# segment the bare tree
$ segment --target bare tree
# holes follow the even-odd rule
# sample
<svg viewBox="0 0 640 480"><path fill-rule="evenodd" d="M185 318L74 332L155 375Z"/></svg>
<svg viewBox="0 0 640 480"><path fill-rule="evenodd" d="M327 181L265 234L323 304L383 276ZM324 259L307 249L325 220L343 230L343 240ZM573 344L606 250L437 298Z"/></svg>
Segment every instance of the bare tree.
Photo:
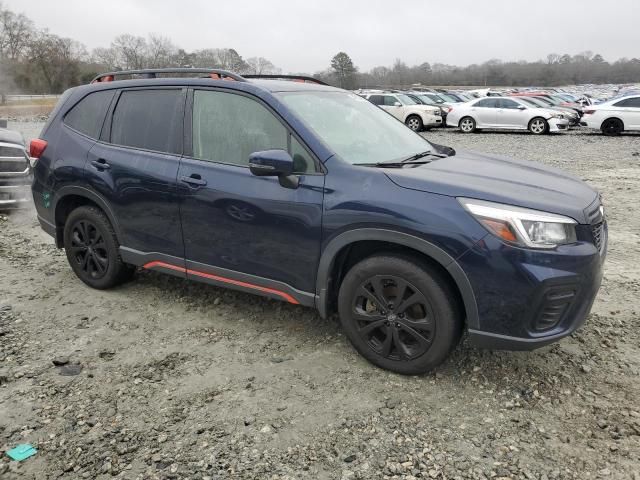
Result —
<svg viewBox="0 0 640 480"><path fill-rule="evenodd" d="M178 62L177 58L178 48L173 44L169 38L154 34L150 34L147 41L147 49L145 66L151 68L160 68L172 66L176 66Z"/></svg>
<svg viewBox="0 0 640 480"><path fill-rule="evenodd" d="M16 60L22 57L26 51L29 42L34 30L33 22L24 15L14 13L9 10L5 10L0 3L0 56L5 59Z"/></svg>
<svg viewBox="0 0 640 480"><path fill-rule="evenodd" d="M141 69L145 67L146 60L147 46L146 40L142 37L135 36L128 34L123 34L118 36L117 36L111 44L111 50L112 48L119 64L123 69Z"/></svg>
<svg viewBox="0 0 640 480"><path fill-rule="evenodd" d="M277 74L281 73L280 69L274 66L272 62L263 57L250 57L246 61L248 68L246 73L255 74Z"/></svg>

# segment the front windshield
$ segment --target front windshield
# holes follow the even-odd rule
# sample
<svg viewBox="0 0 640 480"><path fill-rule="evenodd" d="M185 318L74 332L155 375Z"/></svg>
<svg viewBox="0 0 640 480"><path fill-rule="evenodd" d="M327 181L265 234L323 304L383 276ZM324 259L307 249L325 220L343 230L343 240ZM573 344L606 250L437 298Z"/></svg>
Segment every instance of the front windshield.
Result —
<svg viewBox="0 0 640 480"><path fill-rule="evenodd" d="M428 96L438 104L441 104L445 101L436 94L427 94Z"/></svg>
<svg viewBox="0 0 640 480"><path fill-rule="evenodd" d="M543 97L538 96L534 99L544 103L547 106L554 106L554 103L550 100L544 97Z"/></svg>
<svg viewBox="0 0 640 480"><path fill-rule="evenodd" d="M344 92L298 91L300 92L282 92L277 94L280 100L314 131L326 145L344 160L352 164L367 164L402 160L417 153L433 150L432 145L425 139L412 131L392 116L370 102L355 94Z"/></svg>
<svg viewBox="0 0 640 480"><path fill-rule="evenodd" d="M539 108L541 105L529 98L523 97L518 97L518 101L519 100L522 102L524 102L534 107Z"/></svg>
<svg viewBox="0 0 640 480"><path fill-rule="evenodd" d="M399 94L398 93L397 98L401 100L404 105L414 105L419 103L412 98L407 95L403 94Z"/></svg>
<svg viewBox="0 0 640 480"><path fill-rule="evenodd" d="M447 94L446 94L440 93L442 94L438 94L446 101L456 103L460 103L459 100Z"/></svg>
<svg viewBox="0 0 640 480"><path fill-rule="evenodd" d="M426 95L422 94L416 96L421 99L420 100L429 105L433 105L436 103L433 99Z"/></svg>

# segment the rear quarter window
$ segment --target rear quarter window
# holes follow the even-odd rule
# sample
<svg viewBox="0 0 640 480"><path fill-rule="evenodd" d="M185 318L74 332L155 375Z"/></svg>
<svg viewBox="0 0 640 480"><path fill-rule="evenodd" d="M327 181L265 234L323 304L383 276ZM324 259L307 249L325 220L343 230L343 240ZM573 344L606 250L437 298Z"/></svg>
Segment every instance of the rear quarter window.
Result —
<svg viewBox="0 0 640 480"><path fill-rule="evenodd" d="M114 94L114 90L107 90L92 93L86 96L69 111L65 116L64 123L70 127L92 138L97 139L99 137L107 110Z"/></svg>
<svg viewBox="0 0 640 480"><path fill-rule="evenodd" d="M174 153L180 153L177 139L181 136L183 97L182 91L178 89L165 90L159 89L152 90L137 90L123 91L119 99L113 114L111 129L111 143L119 145L161 152Z"/></svg>

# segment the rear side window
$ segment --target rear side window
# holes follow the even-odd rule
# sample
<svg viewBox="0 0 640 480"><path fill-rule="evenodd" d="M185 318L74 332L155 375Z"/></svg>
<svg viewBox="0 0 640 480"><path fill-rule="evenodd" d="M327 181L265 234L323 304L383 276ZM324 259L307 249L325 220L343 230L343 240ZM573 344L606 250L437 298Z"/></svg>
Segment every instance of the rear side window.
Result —
<svg viewBox="0 0 640 480"><path fill-rule="evenodd" d="M618 102L613 106L622 107L636 107L636 108L640 107L640 97L637 97L633 98L628 98Z"/></svg>
<svg viewBox="0 0 640 480"><path fill-rule="evenodd" d="M111 130L111 143L124 146L169 153L179 153L178 139L181 134L182 91L177 89L169 90L132 90L122 92L113 114Z"/></svg>
<svg viewBox="0 0 640 480"><path fill-rule="evenodd" d="M369 97L369 101L375 105L383 105L384 103L384 99L382 95L373 95Z"/></svg>
<svg viewBox="0 0 640 480"><path fill-rule="evenodd" d="M99 138L100 133L104 120L107 111L114 94L114 90L106 90L92 93L85 97L70 110L65 116L64 123L70 127L94 139Z"/></svg>

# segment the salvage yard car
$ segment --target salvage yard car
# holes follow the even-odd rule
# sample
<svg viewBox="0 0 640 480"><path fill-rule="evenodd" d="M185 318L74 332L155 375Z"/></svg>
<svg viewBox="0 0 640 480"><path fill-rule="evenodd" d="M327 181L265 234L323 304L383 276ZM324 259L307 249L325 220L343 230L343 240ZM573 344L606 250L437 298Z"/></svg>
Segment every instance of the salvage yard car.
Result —
<svg viewBox="0 0 640 480"><path fill-rule="evenodd" d="M362 97L302 76L278 80L205 69L114 71L66 92L29 151L36 161L32 194L41 226L65 252L72 271L88 286L106 290L130 279L137 267L262 295L317 309L324 319L336 311L346 334L357 351L376 365L405 375L427 372L445 360L466 330L473 345L505 349L533 349L569 335L584 323L599 288L607 245L607 223L599 194L587 184L564 172L539 164L459 151L434 145Z"/></svg>
<svg viewBox="0 0 640 480"><path fill-rule="evenodd" d="M447 124L458 128L464 133L470 133L483 129L527 130L537 135L565 130L569 127L569 119L562 112L530 105L516 98L498 97L487 97L454 106L449 112L447 118Z"/></svg>
<svg viewBox="0 0 640 480"><path fill-rule="evenodd" d="M367 93L360 94L375 105L377 105L404 123L411 129L415 131L428 130L433 127L442 126L442 120L441 111L439 107L424 104L403 93L384 92Z"/></svg>
<svg viewBox="0 0 640 480"><path fill-rule="evenodd" d="M0 128L0 211L17 209L26 207L30 202L31 168L23 137L20 133L4 128Z"/></svg>
<svg viewBox="0 0 640 480"><path fill-rule="evenodd" d="M598 104L585 107L581 125L591 128L601 130L603 134L611 136L618 135L625 131L640 131L640 94L635 94L622 97L618 97Z"/></svg>

